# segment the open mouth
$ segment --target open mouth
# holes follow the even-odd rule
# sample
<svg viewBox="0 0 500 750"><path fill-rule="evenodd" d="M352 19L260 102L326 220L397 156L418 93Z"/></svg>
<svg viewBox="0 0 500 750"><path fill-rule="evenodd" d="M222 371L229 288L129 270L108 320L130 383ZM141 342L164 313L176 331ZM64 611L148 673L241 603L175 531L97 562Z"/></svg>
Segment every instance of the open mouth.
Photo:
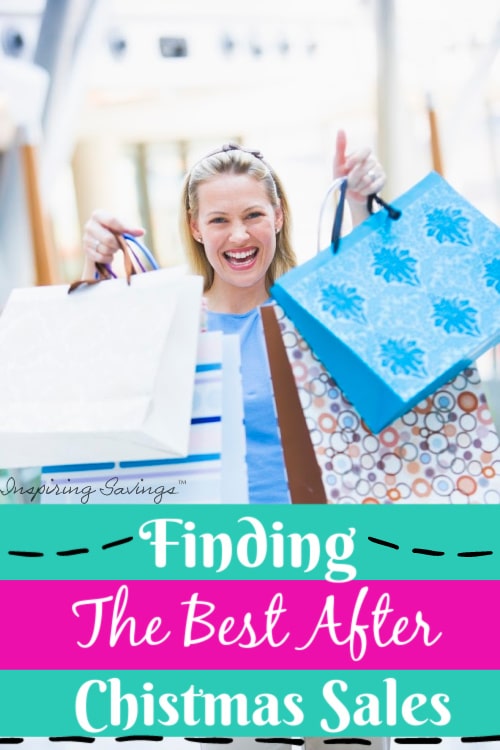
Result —
<svg viewBox="0 0 500 750"><path fill-rule="evenodd" d="M258 248L252 248L239 251L228 251L224 253L225 259L232 265L240 268L250 266L254 261L258 253Z"/></svg>

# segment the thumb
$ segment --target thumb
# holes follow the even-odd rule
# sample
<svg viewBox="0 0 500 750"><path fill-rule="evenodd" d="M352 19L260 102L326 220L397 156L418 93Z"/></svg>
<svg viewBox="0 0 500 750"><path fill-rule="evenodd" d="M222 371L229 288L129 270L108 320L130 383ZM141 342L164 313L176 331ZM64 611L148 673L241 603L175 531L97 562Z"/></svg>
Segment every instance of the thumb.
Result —
<svg viewBox="0 0 500 750"><path fill-rule="evenodd" d="M346 155L347 139L346 132L342 129L337 131L336 144L336 148L333 167L334 171L334 178L345 176L345 171Z"/></svg>
<svg viewBox="0 0 500 750"><path fill-rule="evenodd" d="M135 228L124 228L122 233L126 233L135 237L141 237L145 235L147 231L143 228L137 228L133 227Z"/></svg>

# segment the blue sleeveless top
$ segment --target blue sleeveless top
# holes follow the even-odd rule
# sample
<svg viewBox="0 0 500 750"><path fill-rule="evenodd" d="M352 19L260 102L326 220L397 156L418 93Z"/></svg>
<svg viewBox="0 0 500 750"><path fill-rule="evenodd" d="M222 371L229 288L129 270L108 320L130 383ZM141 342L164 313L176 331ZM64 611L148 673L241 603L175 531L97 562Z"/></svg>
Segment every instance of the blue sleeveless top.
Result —
<svg viewBox="0 0 500 750"><path fill-rule="evenodd" d="M206 310L206 319L208 330L220 330L227 334L239 334L241 349L241 363L244 404L245 428L247 444L247 461L250 503L267 504L284 504L290 502L286 473L274 402L271 378L259 307L243 314L217 313Z"/></svg>

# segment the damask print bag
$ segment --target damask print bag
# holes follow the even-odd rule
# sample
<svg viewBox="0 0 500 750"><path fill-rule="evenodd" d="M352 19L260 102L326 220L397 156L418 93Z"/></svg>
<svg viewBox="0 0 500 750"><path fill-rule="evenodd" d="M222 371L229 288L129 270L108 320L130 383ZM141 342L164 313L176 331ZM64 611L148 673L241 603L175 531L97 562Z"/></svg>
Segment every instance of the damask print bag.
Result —
<svg viewBox="0 0 500 750"><path fill-rule="evenodd" d="M376 434L475 362L476 358L500 341L500 229L463 198L439 174L431 173L392 204L401 216L395 221L385 209L375 213L342 240L338 252L329 247L301 266L291 270L276 282L271 292L371 430Z"/></svg>

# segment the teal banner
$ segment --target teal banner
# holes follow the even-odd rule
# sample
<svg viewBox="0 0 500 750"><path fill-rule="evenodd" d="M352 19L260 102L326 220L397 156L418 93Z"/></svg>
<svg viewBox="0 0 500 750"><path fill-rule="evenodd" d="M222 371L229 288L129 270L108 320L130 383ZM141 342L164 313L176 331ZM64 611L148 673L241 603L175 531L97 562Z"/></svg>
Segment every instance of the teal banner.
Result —
<svg viewBox="0 0 500 750"><path fill-rule="evenodd" d="M146 505L0 505L0 559L2 580L168 579L191 580L327 580L332 565L351 569L347 575L362 580L498 580L500 576L500 506L472 505L336 506Z"/></svg>
<svg viewBox="0 0 500 750"><path fill-rule="evenodd" d="M171 671L55 672L4 672L0 685L1 731L3 736L117 736L125 738L140 735L200 737L272 736L287 737L307 736L346 737L375 736L432 737L486 735L499 735L500 672L448 671L441 672L261 671L175 672Z"/></svg>

